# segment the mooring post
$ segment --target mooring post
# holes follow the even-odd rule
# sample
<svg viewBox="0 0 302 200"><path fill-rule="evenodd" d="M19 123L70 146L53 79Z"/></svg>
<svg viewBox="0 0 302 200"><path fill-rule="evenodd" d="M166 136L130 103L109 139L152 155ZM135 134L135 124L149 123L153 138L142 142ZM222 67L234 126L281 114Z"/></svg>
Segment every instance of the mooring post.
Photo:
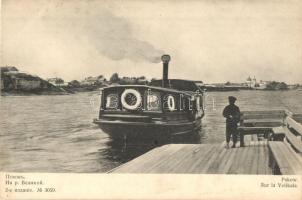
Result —
<svg viewBox="0 0 302 200"><path fill-rule="evenodd" d="M244 141L244 136L243 132L239 131L240 139L240 147L244 147L245 146Z"/></svg>

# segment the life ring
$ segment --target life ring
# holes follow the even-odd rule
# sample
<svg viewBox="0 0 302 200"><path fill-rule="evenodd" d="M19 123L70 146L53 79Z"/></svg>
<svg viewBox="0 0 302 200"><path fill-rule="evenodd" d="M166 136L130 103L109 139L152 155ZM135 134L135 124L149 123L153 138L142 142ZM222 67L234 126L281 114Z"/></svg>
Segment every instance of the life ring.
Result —
<svg viewBox="0 0 302 200"><path fill-rule="evenodd" d="M131 89L127 89L122 93L121 98L121 102L123 107L129 110L136 110L140 105L142 101L142 98L140 94L137 90ZM135 96L136 98L136 103L133 105L129 105L126 101L126 96L128 95L131 94Z"/></svg>
<svg viewBox="0 0 302 200"><path fill-rule="evenodd" d="M173 96L169 95L168 98L168 107L169 111L174 111L175 109L175 101Z"/></svg>

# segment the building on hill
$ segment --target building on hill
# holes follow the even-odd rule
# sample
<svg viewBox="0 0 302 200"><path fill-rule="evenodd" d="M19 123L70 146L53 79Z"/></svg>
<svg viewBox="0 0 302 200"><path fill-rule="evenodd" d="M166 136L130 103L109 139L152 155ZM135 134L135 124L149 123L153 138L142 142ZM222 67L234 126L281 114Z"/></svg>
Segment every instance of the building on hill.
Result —
<svg viewBox="0 0 302 200"><path fill-rule="evenodd" d="M138 77L137 80L137 84L144 85L145 85L149 82L148 81L145 76L140 76L142 77Z"/></svg>
<svg viewBox="0 0 302 200"><path fill-rule="evenodd" d="M270 81L266 81L260 80L259 84L258 82L258 87L255 88L258 89L262 90L266 89L268 84L270 83Z"/></svg>
<svg viewBox="0 0 302 200"><path fill-rule="evenodd" d="M249 76L246 80L245 84L249 87L252 88L258 87L257 86L257 81L255 77L255 75L253 79Z"/></svg>
<svg viewBox="0 0 302 200"><path fill-rule="evenodd" d="M41 88L42 79L41 79L38 77L30 75L25 73L19 72L19 71L12 68L11 69L13 70L6 70L2 71L1 78L1 90L21 90L28 91L37 89Z"/></svg>
<svg viewBox="0 0 302 200"><path fill-rule="evenodd" d="M5 67L1 67L1 91L4 91L1 94L35 94L66 94L66 91L65 91L60 88L55 86L43 79L38 76L29 74L30 73L20 72L16 67L8 66L3 66Z"/></svg>
<svg viewBox="0 0 302 200"><path fill-rule="evenodd" d="M253 79L249 76L246 81L245 84L246 85L251 88L253 89L262 90L267 89L267 85L270 84L270 81L265 81L261 80L258 82L255 77L255 75Z"/></svg>
<svg viewBox="0 0 302 200"><path fill-rule="evenodd" d="M12 66L2 66L0 67L1 73L1 75L7 73L18 73L19 71L16 67Z"/></svg>
<svg viewBox="0 0 302 200"><path fill-rule="evenodd" d="M73 81L68 82L68 86L71 87L80 87L81 86L80 82L76 80L71 80Z"/></svg>
<svg viewBox="0 0 302 200"><path fill-rule="evenodd" d="M83 81L82 80L80 84L83 85L98 85L103 84L106 80L104 76L102 75L101 75L94 77L90 76L86 78Z"/></svg>
<svg viewBox="0 0 302 200"><path fill-rule="evenodd" d="M15 80L15 84L14 86L16 90L33 90L41 88L41 81L36 79L29 80L29 79L20 78L16 78Z"/></svg>
<svg viewBox="0 0 302 200"><path fill-rule="evenodd" d="M124 77L120 78L120 80L118 82L119 84L124 85L133 85L137 84L141 85L145 85L149 82L148 81L145 76L142 76L138 77Z"/></svg>
<svg viewBox="0 0 302 200"><path fill-rule="evenodd" d="M4 91L24 91L26 92L43 90L53 88L56 86L53 86L46 81L37 76L29 74L24 72L20 72L16 67L12 66L2 66L4 67L0 67L1 71L1 90Z"/></svg>
<svg viewBox="0 0 302 200"><path fill-rule="evenodd" d="M51 78L47 79L48 82L55 86L62 86L66 85L63 79L55 77L56 78Z"/></svg>

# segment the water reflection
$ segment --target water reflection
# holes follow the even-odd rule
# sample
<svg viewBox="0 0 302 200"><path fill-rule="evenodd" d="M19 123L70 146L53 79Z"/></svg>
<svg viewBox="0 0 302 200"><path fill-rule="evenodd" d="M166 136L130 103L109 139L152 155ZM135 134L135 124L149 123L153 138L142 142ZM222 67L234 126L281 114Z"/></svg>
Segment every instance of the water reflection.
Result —
<svg viewBox="0 0 302 200"><path fill-rule="evenodd" d="M108 160L112 162L116 162L121 164L133 159L157 147L168 144L197 144L202 143L203 138L205 138L203 129L198 129L200 130L195 131L185 134L172 136L168 138L160 138L152 140L143 139L145 140L140 139L122 140L110 139L106 144L108 148L102 150L103 155L102 159L103 161L104 157Z"/></svg>

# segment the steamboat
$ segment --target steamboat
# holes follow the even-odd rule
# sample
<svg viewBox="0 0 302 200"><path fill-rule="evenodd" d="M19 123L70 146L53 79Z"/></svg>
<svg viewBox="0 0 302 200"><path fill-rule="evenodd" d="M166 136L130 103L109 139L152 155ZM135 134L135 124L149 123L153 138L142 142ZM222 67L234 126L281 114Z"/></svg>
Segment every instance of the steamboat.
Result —
<svg viewBox="0 0 302 200"><path fill-rule="evenodd" d="M176 79L168 79L168 71L170 56L164 54L161 58L163 65L163 76L162 80L151 81L148 85L123 85L111 86L101 89L100 94L100 108L98 118L93 121L96 124L113 139L123 139L127 138L144 139L155 139L170 138L174 136L186 134L191 134L201 127L201 120L204 115L204 90L193 81Z"/></svg>

